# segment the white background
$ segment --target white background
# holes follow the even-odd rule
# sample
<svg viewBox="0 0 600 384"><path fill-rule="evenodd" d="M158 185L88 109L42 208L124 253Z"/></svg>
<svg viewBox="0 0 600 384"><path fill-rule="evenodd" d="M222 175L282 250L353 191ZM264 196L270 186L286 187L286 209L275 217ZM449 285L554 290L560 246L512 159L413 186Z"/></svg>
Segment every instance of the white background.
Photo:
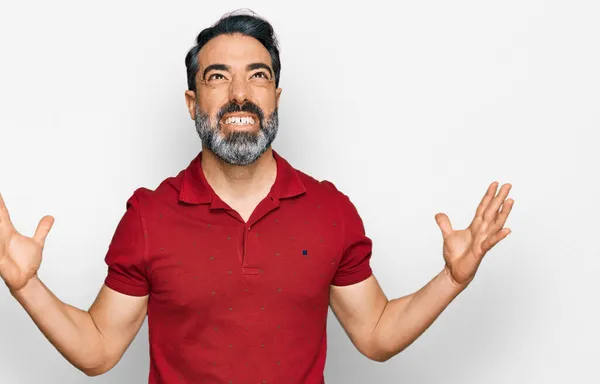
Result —
<svg viewBox="0 0 600 384"><path fill-rule="evenodd" d="M369 361L356 351L332 314L329 323L329 351L326 372L327 383L598 383L600 257L598 249L599 216L598 183L600 111L600 6L595 1L487 1L351 2L213 1L76 2L5 2L0 13L1 58L0 81L0 188L18 229L31 236L40 217L51 213L57 220L49 236L40 273L42 280L65 302L87 310L105 278L104 254L128 198L139 185L152 188L185 167L201 147L183 100L186 87L184 57L199 32L227 12L247 6L272 22L280 39L282 59L280 133L274 146L293 165L319 179L331 180L354 201L374 242L373 268L389 299L415 292L442 269L441 236L433 215L446 211L456 229L467 225L490 181L512 182L515 205L507 225L514 232L487 255L474 283L453 302L428 331L409 348L384 364ZM149 365L146 322L121 362L106 375L90 379L64 361L2 284L0 288L0 383L146 383Z"/></svg>

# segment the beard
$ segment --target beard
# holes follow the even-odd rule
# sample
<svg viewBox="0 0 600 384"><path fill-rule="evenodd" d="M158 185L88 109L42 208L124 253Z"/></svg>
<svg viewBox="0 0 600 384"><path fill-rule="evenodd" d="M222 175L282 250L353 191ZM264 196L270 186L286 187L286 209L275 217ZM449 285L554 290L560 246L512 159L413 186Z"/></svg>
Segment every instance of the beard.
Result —
<svg viewBox="0 0 600 384"><path fill-rule="evenodd" d="M277 107L266 120L261 109L255 103L247 102L241 106L231 101L222 107L217 113L213 124L209 115L201 111L196 103L195 109L196 115L195 122L196 130L204 146L225 162L231 165L248 165L257 160L270 146L276 137L278 129L278 112ZM225 113L248 112L258 117L259 123L259 131L240 131L224 132L220 122Z"/></svg>

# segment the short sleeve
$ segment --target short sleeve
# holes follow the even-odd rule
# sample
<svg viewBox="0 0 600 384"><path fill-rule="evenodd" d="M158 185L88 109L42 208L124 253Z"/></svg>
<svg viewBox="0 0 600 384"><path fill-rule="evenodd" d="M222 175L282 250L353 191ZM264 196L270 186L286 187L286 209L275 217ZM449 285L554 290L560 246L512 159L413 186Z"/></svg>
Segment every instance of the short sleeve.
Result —
<svg viewBox="0 0 600 384"><path fill-rule="evenodd" d="M146 296L149 292L149 285L146 270L145 260L146 244L145 232L142 223L139 200L135 193L134 193L127 202L125 212L118 224L105 257L105 261L108 267L108 271L105 280L105 285L112 289L124 294L132 296Z"/></svg>
<svg viewBox="0 0 600 384"><path fill-rule="evenodd" d="M338 286L344 286L354 284L363 281L372 275L372 270L370 264L370 260L372 252L372 240L366 235L363 222L355 206L346 195L340 193L340 200L343 228L343 241L342 256L338 268L331 284Z"/></svg>

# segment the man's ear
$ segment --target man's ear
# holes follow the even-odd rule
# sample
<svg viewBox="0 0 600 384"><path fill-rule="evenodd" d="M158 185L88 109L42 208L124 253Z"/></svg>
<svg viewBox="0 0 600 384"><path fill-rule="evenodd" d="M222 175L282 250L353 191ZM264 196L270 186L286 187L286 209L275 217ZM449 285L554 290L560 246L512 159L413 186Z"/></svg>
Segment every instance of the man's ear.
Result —
<svg viewBox="0 0 600 384"><path fill-rule="evenodd" d="M195 117L196 107L196 97L195 92L190 90L186 90L185 93L186 104L191 118L193 120L195 120L196 116Z"/></svg>
<svg viewBox="0 0 600 384"><path fill-rule="evenodd" d="M282 91L282 89L281 88L277 88L276 91L276 106L279 107L279 102Z"/></svg>

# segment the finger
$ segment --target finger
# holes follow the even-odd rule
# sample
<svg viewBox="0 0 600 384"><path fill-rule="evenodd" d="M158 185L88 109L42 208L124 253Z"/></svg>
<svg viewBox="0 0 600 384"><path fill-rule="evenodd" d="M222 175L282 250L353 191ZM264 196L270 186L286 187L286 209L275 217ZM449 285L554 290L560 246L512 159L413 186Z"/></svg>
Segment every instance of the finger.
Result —
<svg viewBox="0 0 600 384"><path fill-rule="evenodd" d="M495 219L498 213L499 208L502 203L506 198L509 192L513 185L507 183L503 185L495 198L490 202L485 211L483 215L484 221L489 223Z"/></svg>
<svg viewBox="0 0 600 384"><path fill-rule="evenodd" d="M499 213L497 218L492 227L492 232L496 232L503 228L510 213L514 205L514 198L505 200Z"/></svg>
<svg viewBox="0 0 600 384"><path fill-rule="evenodd" d="M479 204L476 210L475 216L474 218L480 217L483 218L483 214L490 201L492 200L496 193L497 185L498 187L498 182L494 181L489 185L487 190Z"/></svg>
<svg viewBox="0 0 600 384"><path fill-rule="evenodd" d="M489 236L484 240L481 247L482 251L484 254L490 250L499 242L508 236L511 232L512 231L508 228L504 228L504 229Z"/></svg>
<svg viewBox="0 0 600 384"><path fill-rule="evenodd" d="M9 213L2 196L0 193L0 224L6 223L10 224L11 222Z"/></svg>
<svg viewBox="0 0 600 384"><path fill-rule="evenodd" d="M442 233L443 238L446 238L449 234L453 232L453 229L450 221L447 215L443 213L439 213L435 215L435 219Z"/></svg>
<svg viewBox="0 0 600 384"><path fill-rule="evenodd" d="M54 218L51 216L44 216L39 222L34 235L33 238L39 244L43 247L45 243L46 238L54 222Z"/></svg>

